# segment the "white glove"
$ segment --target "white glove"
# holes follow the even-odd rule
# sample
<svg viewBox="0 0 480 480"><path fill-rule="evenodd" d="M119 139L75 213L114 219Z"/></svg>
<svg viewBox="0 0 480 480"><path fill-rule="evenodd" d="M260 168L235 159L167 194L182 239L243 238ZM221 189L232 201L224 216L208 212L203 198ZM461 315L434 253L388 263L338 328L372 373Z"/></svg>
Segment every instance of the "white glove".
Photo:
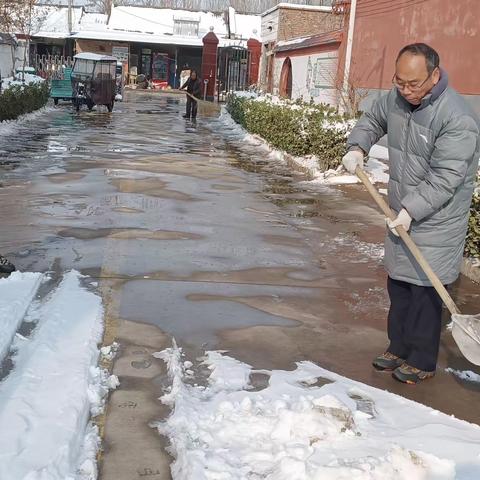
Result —
<svg viewBox="0 0 480 480"><path fill-rule="evenodd" d="M357 166L363 169L364 158L364 154L357 150L350 150L342 159L342 163L344 167L349 173L354 174Z"/></svg>
<svg viewBox="0 0 480 480"><path fill-rule="evenodd" d="M399 213L395 220L386 219L386 223L394 235L399 236L396 230L396 227L401 226L408 232L410 228L412 220L411 216L409 214L406 209L402 209Z"/></svg>

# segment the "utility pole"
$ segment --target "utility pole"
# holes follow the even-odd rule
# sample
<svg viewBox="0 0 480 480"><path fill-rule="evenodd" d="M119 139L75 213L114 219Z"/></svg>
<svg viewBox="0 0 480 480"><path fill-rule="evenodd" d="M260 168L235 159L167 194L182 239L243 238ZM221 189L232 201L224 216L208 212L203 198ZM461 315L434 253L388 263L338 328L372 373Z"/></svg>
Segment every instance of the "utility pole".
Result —
<svg viewBox="0 0 480 480"><path fill-rule="evenodd" d="M70 35L72 32L73 27L72 16L72 0L68 0L68 30Z"/></svg>
<svg viewBox="0 0 480 480"><path fill-rule="evenodd" d="M349 19L349 24L348 29L346 50L344 71L343 88L343 93L346 99L348 98L349 90L349 82L351 63L352 52L354 32L357 1L358 0L351 0L350 6Z"/></svg>

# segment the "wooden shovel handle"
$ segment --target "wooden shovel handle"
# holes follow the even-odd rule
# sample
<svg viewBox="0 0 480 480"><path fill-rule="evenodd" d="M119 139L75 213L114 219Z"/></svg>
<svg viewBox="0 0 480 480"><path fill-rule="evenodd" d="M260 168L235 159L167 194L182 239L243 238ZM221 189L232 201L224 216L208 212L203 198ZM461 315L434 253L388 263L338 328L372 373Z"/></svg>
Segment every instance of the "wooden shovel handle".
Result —
<svg viewBox="0 0 480 480"><path fill-rule="evenodd" d="M400 237L423 270L452 315L457 314L461 313L442 283L429 265L421 252L405 229L401 226L395 228ZM362 182L377 204L386 216L392 220L396 219L395 215L383 198L372 184L363 170L359 167L357 167L355 172Z"/></svg>

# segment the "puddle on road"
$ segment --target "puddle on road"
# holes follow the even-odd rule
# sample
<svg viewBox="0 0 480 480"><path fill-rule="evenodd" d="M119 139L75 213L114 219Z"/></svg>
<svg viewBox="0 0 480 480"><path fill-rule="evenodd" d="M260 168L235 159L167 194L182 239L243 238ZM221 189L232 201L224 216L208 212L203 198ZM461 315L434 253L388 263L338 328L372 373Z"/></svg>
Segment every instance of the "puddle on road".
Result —
<svg viewBox="0 0 480 480"><path fill-rule="evenodd" d="M125 193L130 193L139 194L168 199L183 201L193 201L194 197L179 191L171 190L167 188L166 189L167 183L159 180L150 178L142 179L132 179L116 178L111 180L111 184L120 192Z"/></svg>
<svg viewBox="0 0 480 480"><path fill-rule="evenodd" d="M118 293L119 316L125 319L158 325L161 330L173 336L179 341L199 346L207 345L211 348L217 344L216 335L221 330L233 328L241 328L258 325L265 325L290 327L298 325L297 322L275 313L268 313L268 308L260 309L264 297L258 297L259 289L266 295L272 295L279 290L294 293L298 292L287 287L277 287L222 284L159 281L155 280L133 280L125 283ZM205 296L204 301L192 301L199 296ZM242 302L234 295L244 294ZM222 291L223 296L214 294Z"/></svg>
<svg viewBox="0 0 480 480"><path fill-rule="evenodd" d="M203 238L203 236L186 232L166 231L152 231L145 229L132 228L128 229L102 228L97 229L79 228L74 227L58 231L58 235L62 237L71 237L83 240L88 240L109 237L107 238L121 240L140 239L163 240L199 240Z"/></svg>

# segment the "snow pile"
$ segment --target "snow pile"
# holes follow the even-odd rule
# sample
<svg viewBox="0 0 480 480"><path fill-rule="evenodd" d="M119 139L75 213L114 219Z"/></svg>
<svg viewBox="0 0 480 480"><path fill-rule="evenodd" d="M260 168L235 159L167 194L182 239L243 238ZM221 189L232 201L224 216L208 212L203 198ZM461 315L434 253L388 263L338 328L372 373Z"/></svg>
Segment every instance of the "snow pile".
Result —
<svg viewBox="0 0 480 480"><path fill-rule="evenodd" d="M463 422L392 394L350 380L327 371L309 362L298 363L295 371L254 371L250 366L215 352L208 352L203 363L211 372L206 386L189 385L186 381L181 351L175 346L156 355L166 361L172 381L172 388L161 400L174 408L168 420L157 425L159 432L169 438L175 460L171 467L173 480L252 480L256 479L277 480L439 480L455 479L464 480L478 479L480 474L480 427ZM262 374L268 378L264 389L254 391L248 380L252 374Z"/></svg>
<svg viewBox="0 0 480 480"><path fill-rule="evenodd" d="M13 358L14 368L0 385L0 479L5 480L71 480L75 478L96 479L96 467L95 458L99 442L98 431L89 421L91 413L96 414L103 409L103 396L107 388L114 386L118 381L96 367L99 355L98 345L101 340L103 328L101 298L80 286L81 274L73 271L66 274L58 287L42 302L31 306L28 315L29 321L35 321L37 325L31 336L16 341L17 353ZM0 285L0 298L8 288L24 291L23 310L27 305L40 278L34 274L14 274ZM22 301L18 300L18 313Z"/></svg>
<svg viewBox="0 0 480 480"><path fill-rule="evenodd" d="M43 275L39 273L26 273L14 272L8 278L0 279L0 362L7 354L13 339L26 313L29 306L32 301L43 278Z"/></svg>

